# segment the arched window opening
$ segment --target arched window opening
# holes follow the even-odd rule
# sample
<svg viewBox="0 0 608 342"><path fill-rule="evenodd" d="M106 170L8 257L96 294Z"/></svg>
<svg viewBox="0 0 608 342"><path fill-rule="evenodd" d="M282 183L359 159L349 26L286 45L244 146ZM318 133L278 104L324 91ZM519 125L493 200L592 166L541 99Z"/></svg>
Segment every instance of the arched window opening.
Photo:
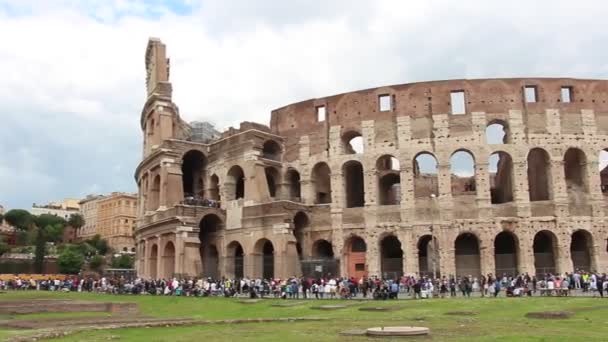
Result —
<svg viewBox="0 0 608 342"><path fill-rule="evenodd" d="M585 193L587 192L587 163L585 154L582 150L575 148L569 148L564 155L564 171L567 188L569 195L573 195Z"/></svg>
<svg viewBox="0 0 608 342"><path fill-rule="evenodd" d="M268 189L270 197L273 198L277 197L277 195L279 175L278 171L273 167L266 167L265 170L265 174L267 182Z"/></svg>
<svg viewBox="0 0 608 342"><path fill-rule="evenodd" d="M573 264L574 270L584 271L589 272L595 271L593 268L591 255L593 243L591 234L587 231L583 230L578 230L572 234L571 239L570 252Z"/></svg>
<svg viewBox="0 0 608 342"><path fill-rule="evenodd" d="M465 233L458 236L455 242L456 272L457 277L471 276L475 277L479 277L481 273L480 261L479 242L476 236L470 233Z"/></svg>
<svg viewBox="0 0 608 342"><path fill-rule="evenodd" d="M378 176L378 199L380 205L395 205L401 202L400 168L399 162L394 156L386 155L379 158L376 163L376 167Z"/></svg>
<svg viewBox="0 0 608 342"><path fill-rule="evenodd" d="M151 197L149 202L150 204L150 210L156 210L159 208L160 204L160 194L161 182L160 175L157 175L154 179L152 184L152 188L150 192Z"/></svg>
<svg viewBox="0 0 608 342"><path fill-rule="evenodd" d="M301 202L301 192L300 175L297 171L293 169L289 169L286 175L286 179L289 189L289 199L296 202Z"/></svg>
<svg viewBox="0 0 608 342"><path fill-rule="evenodd" d="M344 154L360 154L364 153L364 146L363 139L361 134L355 131L349 131L342 136L342 141L344 149Z"/></svg>
<svg viewBox="0 0 608 342"><path fill-rule="evenodd" d="M327 204L331 203L332 199L331 187L330 172L329 166L325 163L322 162L315 165L312 172L312 181L314 185L315 193L315 204Z"/></svg>
<svg viewBox="0 0 608 342"><path fill-rule="evenodd" d="M529 153L527 159L527 167L528 165L527 173L530 201L543 201L552 199L551 192L552 185L551 178L551 162L550 157L546 151L540 148L534 148Z"/></svg>
<svg viewBox="0 0 608 342"><path fill-rule="evenodd" d="M310 222L308 216L303 212L298 212L294 217L293 222L294 228L293 232L297 242L301 245L303 243L305 230L309 226Z"/></svg>
<svg viewBox="0 0 608 342"><path fill-rule="evenodd" d="M543 277L548 274L556 274L555 262L557 255L557 240L554 234L549 231L540 231L535 235L533 244L534 260L536 271L536 275L542 278Z"/></svg>
<svg viewBox="0 0 608 342"><path fill-rule="evenodd" d="M509 143L508 129L506 123L502 121L495 121L486 127L485 133L486 137L486 144L505 144Z"/></svg>
<svg viewBox="0 0 608 342"><path fill-rule="evenodd" d="M397 279L403 275L403 252L401 243L397 237L392 235L388 235L380 242L381 256L382 256L381 263L381 271L383 279Z"/></svg>
<svg viewBox="0 0 608 342"><path fill-rule="evenodd" d="M281 159L281 147L276 141L272 140L267 140L263 145L262 156L263 158L278 161L282 160Z"/></svg>
<svg viewBox="0 0 608 342"><path fill-rule="evenodd" d="M497 277L508 276L514 277L518 275L518 269L517 265L518 255L518 246L516 238L512 232L503 231L496 236L494 241L495 265L496 270L495 273Z"/></svg>
<svg viewBox="0 0 608 342"><path fill-rule="evenodd" d="M343 172L345 179L345 184L346 202L347 208L360 207L364 206L365 202L364 195L364 180L363 169L362 164L356 161L350 161L345 164L343 168Z"/></svg>
<svg viewBox="0 0 608 342"><path fill-rule="evenodd" d="M600 152L599 157L599 167L601 183L601 190L602 194L607 195L608 195L608 150L605 149Z"/></svg>
<svg viewBox="0 0 608 342"><path fill-rule="evenodd" d="M202 152L195 150L191 150L185 154L182 160L182 181L184 197L188 199L202 199L204 194L203 180L204 176L204 169L206 162L206 158Z"/></svg>
<svg viewBox="0 0 608 342"><path fill-rule="evenodd" d="M475 170L475 162L472 154L466 151L457 151L450 157L451 179L451 189L452 195L470 195L476 193Z"/></svg>
<svg viewBox="0 0 608 342"><path fill-rule="evenodd" d="M434 155L424 151L416 156L413 163L414 173L414 188L415 198L428 198L432 195L438 195L438 176L437 161Z"/></svg>
<svg viewBox="0 0 608 342"><path fill-rule="evenodd" d="M491 155L489 159L490 187L491 185L491 204L500 204L514 201L513 200L513 163L510 155L504 152L496 152Z"/></svg>
<svg viewBox="0 0 608 342"><path fill-rule="evenodd" d="M243 170L240 166L235 165L229 170L225 184L227 191L227 195L232 196L228 200L240 199L244 198L245 192L245 176Z"/></svg>

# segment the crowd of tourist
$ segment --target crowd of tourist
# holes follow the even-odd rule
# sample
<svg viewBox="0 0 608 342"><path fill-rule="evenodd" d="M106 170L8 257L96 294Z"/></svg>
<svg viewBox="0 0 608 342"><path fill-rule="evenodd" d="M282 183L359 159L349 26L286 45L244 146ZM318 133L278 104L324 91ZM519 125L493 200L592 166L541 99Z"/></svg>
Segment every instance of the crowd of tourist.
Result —
<svg viewBox="0 0 608 342"><path fill-rule="evenodd" d="M504 296L511 297L539 295L544 296L568 296L574 294L582 294L603 297L608 290L608 277L604 274L578 271L561 275L547 274L539 279L535 276L524 274L513 277L506 276L496 277L491 274L479 278L467 276L458 278L450 277L442 277L438 278L406 276L395 279L381 279L376 277L350 278L320 278L254 279L245 278L236 280L228 279L214 280L210 278L168 279L147 280L140 278L129 279L122 277L81 278L77 276L73 277L37 280L16 278L8 280L0 280L0 290L23 290L93 292L117 294L191 296L221 296L228 297L247 296L252 298L263 297L309 299L348 299L353 298L394 299L411 297L415 299L456 297L457 296L469 297L474 294L483 297L493 297Z"/></svg>

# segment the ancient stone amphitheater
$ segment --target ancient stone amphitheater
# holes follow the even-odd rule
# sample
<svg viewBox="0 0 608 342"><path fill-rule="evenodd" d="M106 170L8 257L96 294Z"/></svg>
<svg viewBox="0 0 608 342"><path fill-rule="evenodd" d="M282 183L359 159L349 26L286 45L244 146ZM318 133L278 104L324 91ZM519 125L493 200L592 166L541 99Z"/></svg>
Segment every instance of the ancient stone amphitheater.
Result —
<svg viewBox="0 0 608 342"><path fill-rule="evenodd" d="M181 120L172 96L166 47L157 39L150 39L146 53L148 96L140 118L145 140L143 158L134 175L139 186L139 214L136 232L139 274L150 278L182 275L270 277L339 275L359 277L364 275L390 277L407 274L463 275L568 272L574 269L608 271L607 230L606 226L608 177L603 171L602 152L608 145L608 81L553 78L530 78L438 81L380 87L294 103L272 111L270 126L243 121L239 129L231 128L210 142L193 142L190 126Z"/></svg>

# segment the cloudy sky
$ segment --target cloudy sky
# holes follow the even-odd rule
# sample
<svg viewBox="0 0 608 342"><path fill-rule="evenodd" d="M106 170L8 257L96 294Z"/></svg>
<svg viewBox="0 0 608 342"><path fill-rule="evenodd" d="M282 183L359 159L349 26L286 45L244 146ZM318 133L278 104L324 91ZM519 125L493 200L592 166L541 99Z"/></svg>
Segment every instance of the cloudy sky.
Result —
<svg viewBox="0 0 608 342"><path fill-rule="evenodd" d="M593 78L608 78L608 32L605 21L608 16L608 4L604 1L466 1L407 1L403 0L347 1L185 0L181 1L141 0L0 0L0 204L13 208L92 193L136 190L132 172L141 156L141 136L138 121L144 98L144 53L148 36L160 37L168 46L175 100L186 120L210 120L222 129L245 119L268 123L270 110L295 101L380 85L437 79L530 76L559 76Z"/></svg>

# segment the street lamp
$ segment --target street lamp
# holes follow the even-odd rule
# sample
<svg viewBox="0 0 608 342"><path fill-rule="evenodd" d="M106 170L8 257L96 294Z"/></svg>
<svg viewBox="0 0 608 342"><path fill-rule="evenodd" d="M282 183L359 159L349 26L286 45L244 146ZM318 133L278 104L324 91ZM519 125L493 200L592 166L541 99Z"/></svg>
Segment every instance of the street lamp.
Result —
<svg viewBox="0 0 608 342"><path fill-rule="evenodd" d="M431 236L431 243L432 253L431 257L432 265L433 278L437 280L437 251L434 231L435 219L435 212L437 208L437 198L435 194L434 193L430 195L433 205L433 207L435 210L431 212L431 223L432 223L430 228Z"/></svg>

